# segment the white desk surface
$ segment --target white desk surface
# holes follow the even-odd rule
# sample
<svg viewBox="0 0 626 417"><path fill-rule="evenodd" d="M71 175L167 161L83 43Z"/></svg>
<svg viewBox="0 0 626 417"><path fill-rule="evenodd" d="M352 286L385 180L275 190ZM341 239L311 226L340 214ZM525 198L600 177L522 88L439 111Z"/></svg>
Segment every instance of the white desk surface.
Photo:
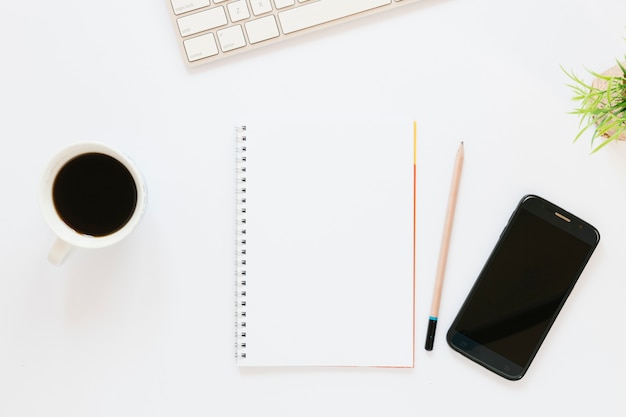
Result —
<svg viewBox="0 0 626 417"><path fill-rule="evenodd" d="M86 2L71 0L59 3L37 0L28 2L3 2L0 6L0 49L3 55L0 82L0 136L4 145L0 167L2 237L0 241L0 416L340 416L461 415L626 415L626 360L624 356L626 209L626 143L617 143L590 157L588 135L573 145L578 119L566 113L574 107L560 64L586 77L584 67L603 71L626 52L626 2L619 0L538 1L425 0L379 17L369 18L194 70L184 67L164 0ZM273 112L276 124L285 110L371 111L375 107L402 111L419 121L416 364L415 369L237 369L233 357L234 177L233 125L242 115L258 110ZM443 336L520 196L526 193L538 193L593 223L602 233L601 243L524 380L507 382L449 350ZM117 147L134 157L149 185L148 209L136 233L115 247L96 251L75 251L61 268L47 264L46 254L54 238L38 210L37 189L43 167L55 150L78 140L98 140ZM424 352L423 344L453 156L460 140L465 141L466 159L434 352Z"/></svg>

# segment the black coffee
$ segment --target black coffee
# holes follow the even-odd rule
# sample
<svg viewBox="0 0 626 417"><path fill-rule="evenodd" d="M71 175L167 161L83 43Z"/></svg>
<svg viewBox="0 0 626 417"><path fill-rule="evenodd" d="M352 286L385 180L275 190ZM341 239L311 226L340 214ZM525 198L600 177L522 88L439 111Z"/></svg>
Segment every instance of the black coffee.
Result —
<svg viewBox="0 0 626 417"><path fill-rule="evenodd" d="M135 209L137 202L137 187L131 174L125 166L112 157L99 153L86 153L72 159L63 166L57 176L53 185L53 200L57 212L66 224L79 233L96 237L109 235L122 228L130 219Z"/></svg>

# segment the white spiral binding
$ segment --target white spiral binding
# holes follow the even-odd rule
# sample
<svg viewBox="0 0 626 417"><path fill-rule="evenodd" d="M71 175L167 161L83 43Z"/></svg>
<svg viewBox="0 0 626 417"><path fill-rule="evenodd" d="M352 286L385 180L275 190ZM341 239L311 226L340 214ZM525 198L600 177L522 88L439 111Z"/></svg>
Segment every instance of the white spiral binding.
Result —
<svg viewBox="0 0 626 417"><path fill-rule="evenodd" d="M246 169L246 146L247 148L246 126L242 125L236 129L236 198L236 208L237 212L236 219L237 224L236 235L236 280L235 284L236 290L235 322L236 354L237 360L245 359L246 355L246 204L246 184L247 180Z"/></svg>

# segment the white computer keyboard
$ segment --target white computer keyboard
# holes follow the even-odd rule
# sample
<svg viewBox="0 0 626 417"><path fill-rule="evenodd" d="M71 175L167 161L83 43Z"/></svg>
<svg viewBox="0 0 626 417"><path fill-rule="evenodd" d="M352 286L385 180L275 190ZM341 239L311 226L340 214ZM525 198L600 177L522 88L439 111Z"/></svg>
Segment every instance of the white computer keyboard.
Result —
<svg viewBox="0 0 626 417"><path fill-rule="evenodd" d="M190 65L201 64L277 42L305 33L366 15L376 13L419 1L417 0L167 0L175 26L185 61Z"/></svg>

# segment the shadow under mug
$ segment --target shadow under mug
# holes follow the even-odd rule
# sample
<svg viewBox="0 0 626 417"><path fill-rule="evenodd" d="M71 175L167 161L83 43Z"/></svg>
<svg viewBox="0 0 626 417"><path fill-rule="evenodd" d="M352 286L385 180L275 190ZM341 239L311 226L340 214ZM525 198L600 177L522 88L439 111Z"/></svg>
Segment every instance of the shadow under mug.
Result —
<svg viewBox="0 0 626 417"><path fill-rule="evenodd" d="M123 154L105 145L94 142L81 142L62 149L50 162L44 173L39 192L39 202L45 220L58 237L47 257L51 263L59 266L73 247L92 248L101 248L117 243L131 233L140 221L145 209L146 199L145 185L140 173L131 160Z"/></svg>

